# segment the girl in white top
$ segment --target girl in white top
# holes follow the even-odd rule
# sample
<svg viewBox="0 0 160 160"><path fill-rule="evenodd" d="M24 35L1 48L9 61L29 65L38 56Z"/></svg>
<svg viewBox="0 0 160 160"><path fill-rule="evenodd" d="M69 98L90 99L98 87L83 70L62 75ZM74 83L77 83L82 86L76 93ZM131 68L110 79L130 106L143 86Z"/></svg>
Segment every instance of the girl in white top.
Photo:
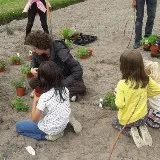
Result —
<svg viewBox="0 0 160 160"><path fill-rule="evenodd" d="M37 97L35 93L32 108L32 120L27 121L23 121L17 122L16 127L16 131L21 134L38 140L55 140L58 138L63 136L63 132L67 125L69 121L70 111L71 113L70 107L69 94L69 90L62 85L62 80L63 78L59 68L58 67L54 62L50 61L46 61L42 63L41 64L38 69L38 78L40 81L40 86L44 91L44 93L39 97Z"/></svg>
<svg viewBox="0 0 160 160"><path fill-rule="evenodd" d="M148 112L147 120L147 124L152 127L156 128L160 128L160 93L159 95L149 98L148 99L150 107L151 107ZM145 69L148 75L159 84L160 84L160 66L158 62L149 61L145 61L145 63L144 61Z"/></svg>

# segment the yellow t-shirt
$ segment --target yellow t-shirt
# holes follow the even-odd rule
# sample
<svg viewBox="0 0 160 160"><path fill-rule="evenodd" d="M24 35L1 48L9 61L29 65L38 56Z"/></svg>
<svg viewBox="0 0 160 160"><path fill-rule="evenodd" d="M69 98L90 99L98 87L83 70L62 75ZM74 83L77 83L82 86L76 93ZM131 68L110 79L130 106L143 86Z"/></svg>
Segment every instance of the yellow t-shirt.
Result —
<svg viewBox="0 0 160 160"><path fill-rule="evenodd" d="M118 83L116 90L116 96L115 103L117 107L118 109L119 107L118 116L119 123L124 126L127 122L130 123L132 123L144 117L147 113L147 97L155 96L156 95L160 93L160 85L154 81L150 76L148 85L144 88L142 88L134 89L134 87L130 88L131 86L131 81L128 81L126 84L125 80L120 80ZM129 122L128 122L130 117L132 118L130 120ZM134 114L132 115L133 111L134 111ZM137 105L137 107L135 106ZM136 109L134 108L136 107ZM135 109L135 111L133 110Z"/></svg>

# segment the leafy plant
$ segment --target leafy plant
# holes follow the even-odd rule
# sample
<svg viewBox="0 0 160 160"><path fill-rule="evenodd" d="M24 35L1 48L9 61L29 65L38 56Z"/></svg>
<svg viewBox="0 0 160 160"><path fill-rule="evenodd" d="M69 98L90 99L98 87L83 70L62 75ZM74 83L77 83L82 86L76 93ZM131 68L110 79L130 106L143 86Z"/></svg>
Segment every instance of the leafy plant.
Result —
<svg viewBox="0 0 160 160"><path fill-rule="evenodd" d="M25 75L29 73L30 73L30 68L31 70L30 64L26 64L22 65L21 69L21 73Z"/></svg>
<svg viewBox="0 0 160 160"><path fill-rule="evenodd" d="M13 79L11 82L12 85L16 88L24 88L25 86L25 80L24 76L22 76L18 79Z"/></svg>
<svg viewBox="0 0 160 160"><path fill-rule="evenodd" d="M5 60L1 59L0 62L0 68L4 68L7 64L7 62Z"/></svg>
<svg viewBox="0 0 160 160"><path fill-rule="evenodd" d="M78 47L77 53L78 54L76 54L78 58L80 58L84 56L88 57L89 56L88 49L83 47L79 48Z"/></svg>
<svg viewBox="0 0 160 160"><path fill-rule="evenodd" d="M157 35L152 35L148 37L144 37L141 41L141 44L143 45L147 44L146 45L150 44L148 45L153 45L156 41L158 37Z"/></svg>
<svg viewBox="0 0 160 160"><path fill-rule="evenodd" d="M22 111L27 112L29 108L27 104L24 103L23 99L19 98L21 97L16 97L11 101L11 105L13 109L14 108L18 111Z"/></svg>
<svg viewBox="0 0 160 160"><path fill-rule="evenodd" d="M71 40L65 39L65 43L67 47L71 47L73 43Z"/></svg>
<svg viewBox="0 0 160 160"><path fill-rule="evenodd" d="M11 56L11 62L20 61L20 57L18 55L15 55Z"/></svg>
<svg viewBox="0 0 160 160"><path fill-rule="evenodd" d="M102 107L104 108L109 107L113 110L117 110L117 108L115 104L115 95L112 93L108 92L104 97L102 103Z"/></svg>
<svg viewBox="0 0 160 160"><path fill-rule="evenodd" d="M72 36L73 32L71 29L66 27L67 28L65 28L60 32L61 34L64 38L64 39L68 39Z"/></svg>

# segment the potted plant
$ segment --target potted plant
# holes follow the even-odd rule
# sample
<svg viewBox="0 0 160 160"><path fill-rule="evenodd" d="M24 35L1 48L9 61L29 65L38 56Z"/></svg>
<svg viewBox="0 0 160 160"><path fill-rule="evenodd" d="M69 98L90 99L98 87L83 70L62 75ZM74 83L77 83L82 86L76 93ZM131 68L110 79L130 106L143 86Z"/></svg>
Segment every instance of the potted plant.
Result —
<svg viewBox="0 0 160 160"><path fill-rule="evenodd" d="M93 52L92 49L88 49L83 47L79 48L78 47L77 53L78 54L76 54L78 58L85 59L92 55Z"/></svg>
<svg viewBox="0 0 160 160"><path fill-rule="evenodd" d="M156 43L154 44L150 47L151 51L151 55L154 54L158 54L159 50L159 45Z"/></svg>
<svg viewBox="0 0 160 160"><path fill-rule="evenodd" d="M7 63L5 60L1 59L0 62L0 72L4 72L5 68L5 67Z"/></svg>
<svg viewBox="0 0 160 160"><path fill-rule="evenodd" d="M113 93L109 92L104 96L102 103L102 107L104 108L108 108L108 107L112 109L113 110L117 110L117 108L115 104L115 95Z"/></svg>
<svg viewBox="0 0 160 160"><path fill-rule="evenodd" d="M93 50L92 49L88 49L88 53L90 57L91 56L93 55Z"/></svg>
<svg viewBox="0 0 160 160"><path fill-rule="evenodd" d="M73 32L71 29L66 27L66 28L63 29L60 33L63 37L64 39L68 39L72 36Z"/></svg>
<svg viewBox="0 0 160 160"><path fill-rule="evenodd" d="M143 49L146 51L150 51L151 47L156 41L158 37L157 35L152 35L148 37L144 37L141 41L142 46L143 44Z"/></svg>
<svg viewBox="0 0 160 160"><path fill-rule="evenodd" d="M14 100L11 101L11 103L12 108L14 108L18 111L22 111L27 112L29 109L28 105L24 103L23 99L20 98L20 97L16 97L12 99Z"/></svg>
<svg viewBox="0 0 160 160"><path fill-rule="evenodd" d="M35 88L34 91L35 95L38 97L40 97L41 93L42 95L42 90L39 86Z"/></svg>
<svg viewBox="0 0 160 160"><path fill-rule="evenodd" d="M150 49L151 45L150 45L147 37L144 37L141 41L141 45L143 45L143 49L146 51L150 51Z"/></svg>
<svg viewBox="0 0 160 160"><path fill-rule="evenodd" d="M71 40L65 39L65 43L67 47L71 47L73 43Z"/></svg>
<svg viewBox="0 0 160 160"><path fill-rule="evenodd" d="M20 57L18 53L16 54L18 55L15 55L11 56L11 63L14 65L20 65Z"/></svg>
<svg viewBox="0 0 160 160"><path fill-rule="evenodd" d="M21 77L18 79L11 80L13 81L11 82L12 84L16 89L16 95L19 96L24 96L25 94L25 79L23 75L22 77Z"/></svg>
<svg viewBox="0 0 160 160"><path fill-rule="evenodd" d="M25 64L23 65L22 65L21 69L21 73L27 76L27 78L31 78L35 76L30 72L31 70L30 64Z"/></svg>
<svg viewBox="0 0 160 160"><path fill-rule="evenodd" d="M157 37L155 42L152 44L151 49L151 57L153 55L154 57L154 55L158 56L155 54L158 54L160 49L160 37Z"/></svg>

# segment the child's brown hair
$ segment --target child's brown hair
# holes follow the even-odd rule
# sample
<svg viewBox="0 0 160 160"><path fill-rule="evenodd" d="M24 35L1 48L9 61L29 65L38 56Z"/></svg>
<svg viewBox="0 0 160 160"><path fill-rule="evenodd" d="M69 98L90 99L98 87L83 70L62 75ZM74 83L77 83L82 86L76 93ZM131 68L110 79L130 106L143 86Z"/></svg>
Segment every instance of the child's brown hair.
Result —
<svg viewBox="0 0 160 160"><path fill-rule="evenodd" d="M145 88L149 82L149 78L145 72L144 67L143 59L141 53L139 51L135 50L126 50L120 57L120 69L122 73L122 79L125 79L127 83L128 80L132 81L132 87L135 83L133 82L136 82L136 85L133 87L136 89L140 87L143 88Z"/></svg>

